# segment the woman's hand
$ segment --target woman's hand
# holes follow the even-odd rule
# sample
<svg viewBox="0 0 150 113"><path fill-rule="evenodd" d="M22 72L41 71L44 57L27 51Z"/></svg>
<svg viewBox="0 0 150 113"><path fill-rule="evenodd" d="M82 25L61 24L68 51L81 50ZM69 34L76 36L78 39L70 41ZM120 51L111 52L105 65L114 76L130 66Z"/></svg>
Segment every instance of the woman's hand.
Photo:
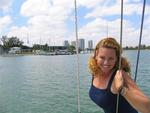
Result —
<svg viewBox="0 0 150 113"><path fill-rule="evenodd" d="M129 89L127 90L126 91L124 95L123 95L125 99L129 102L132 107L133 107L138 111L142 113L150 113L150 101L149 97L146 96L139 88L134 81L130 76L129 77L127 72L126 74L126 72L122 70L119 70L117 71L112 84L111 89L112 93L117 94L120 92L120 88L121 90L124 86Z"/></svg>
<svg viewBox="0 0 150 113"><path fill-rule="evenodd" d="M124 71L122 70L118 70L116 73L116 74L112 83L111 90L112 93L114 94L118 94L122 88L124 84L124 80L123 77Z"/></svg>

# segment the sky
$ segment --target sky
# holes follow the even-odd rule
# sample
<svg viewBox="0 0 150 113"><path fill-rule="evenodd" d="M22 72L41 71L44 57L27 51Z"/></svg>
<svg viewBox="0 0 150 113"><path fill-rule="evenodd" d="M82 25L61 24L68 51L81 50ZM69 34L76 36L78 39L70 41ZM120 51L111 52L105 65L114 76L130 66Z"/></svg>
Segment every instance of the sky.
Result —
<svg viewBox="0 0 150 113"><path fill-rule="evenodd" d="M74 13L75 15L75 10L74 0L0 0L0 38L3 36L7 36L9 37L16 36L25 43L23 44L32 46L34 44L47 44L51 46L62 45L64 40L68 40L70 42L76 40L75 31L75 20ZM120 25L121 0L76 0L77 4L77 16L78 36L79 40L81 38L85 39L86 47L88 40L93 40L94 45L103 38L108 37L114 37L119 43L120 37ZM138 46L140 34L141 21L143 4L143 0L124 0L123 19L122 46ZM142 44L150 45L150 37L149 33L150 29L150 0L146 0L145 14L144 19L142 40Z"/></svg>

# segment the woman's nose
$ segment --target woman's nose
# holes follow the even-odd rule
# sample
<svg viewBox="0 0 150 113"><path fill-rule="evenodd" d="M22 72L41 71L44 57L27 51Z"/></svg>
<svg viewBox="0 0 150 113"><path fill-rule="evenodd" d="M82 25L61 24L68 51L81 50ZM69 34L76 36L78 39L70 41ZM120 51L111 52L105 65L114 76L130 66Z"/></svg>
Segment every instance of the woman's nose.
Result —
<svg viewBox="0 0 150 113"><path fill-rule="evenodd" d="M104 61L104 64L108 64L109 62L106 58Z"/></svg>

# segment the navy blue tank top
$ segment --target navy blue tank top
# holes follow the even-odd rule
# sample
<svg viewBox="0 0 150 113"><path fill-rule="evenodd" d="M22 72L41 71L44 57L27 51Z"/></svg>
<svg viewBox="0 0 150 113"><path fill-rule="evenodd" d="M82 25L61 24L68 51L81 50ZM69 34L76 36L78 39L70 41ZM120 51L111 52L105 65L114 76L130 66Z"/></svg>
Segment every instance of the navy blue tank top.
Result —
<svg viewBox="0 0 150 113"><path fill-rule="evenodd" d="M116 72L114 72L111 77L107 87L106 89L101 89L97 88L93 85L93 81L92 79L92 83L89 93L89 95L91 99L92 100L99 106L103 109L105 113L116 113L117 96L117 94L113 94L110 89L111 89L111 85ZM119 98L119 102L118 113L138 113L127 101L124 97L120 95Z"/></svg>

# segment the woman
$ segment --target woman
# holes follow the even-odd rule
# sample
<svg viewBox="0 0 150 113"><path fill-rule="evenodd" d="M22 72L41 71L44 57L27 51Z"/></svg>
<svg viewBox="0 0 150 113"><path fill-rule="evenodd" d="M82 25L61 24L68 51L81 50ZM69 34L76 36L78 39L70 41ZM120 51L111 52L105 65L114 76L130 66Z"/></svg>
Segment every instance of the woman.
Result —
<svg viewBox="0 0 150 113"><path fill-rule="evenodd" d="M113 38L107 38L103 39L97 44L94 52L94 56L89 59L89 68L92 74L92 84L89 93L90 98L99 106L103 109L105 113L116 113L117 98L117 94L120 94L119 98L118 113L138 113L138 111L144 113L150 113L150 101L148 97L143 93L132 79L130 76L130 68L129 64L125 58L121 58L121 67L119 71L120 48L121 50L121 48L117 41Z"/></svg>

